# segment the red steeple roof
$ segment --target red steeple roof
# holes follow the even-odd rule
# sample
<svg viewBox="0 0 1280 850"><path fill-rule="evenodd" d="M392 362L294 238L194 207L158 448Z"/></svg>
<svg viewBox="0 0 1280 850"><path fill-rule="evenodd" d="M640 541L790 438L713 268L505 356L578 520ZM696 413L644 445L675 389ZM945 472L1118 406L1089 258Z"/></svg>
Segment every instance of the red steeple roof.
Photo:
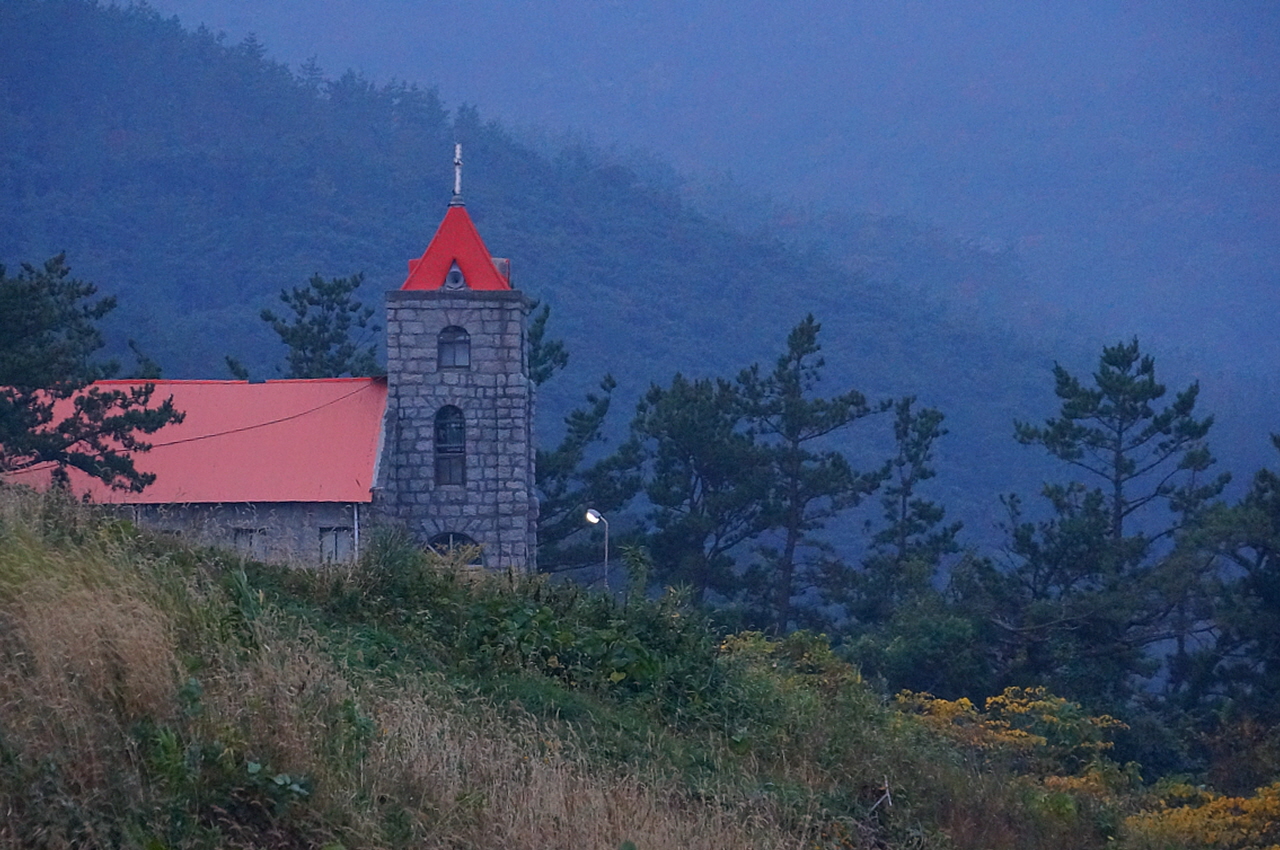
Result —
<svg viewBox="0 0 1280 850"><path fill-rule="evenodd" d="M489 253L464 206L456 202L450 205L443 220L422 257L409 262L409 273L402 290L431 290L444 288L449 271L456 265L461 272L465 288L473 290L510 290L509 273L499 270L497 263Z"/></svg>

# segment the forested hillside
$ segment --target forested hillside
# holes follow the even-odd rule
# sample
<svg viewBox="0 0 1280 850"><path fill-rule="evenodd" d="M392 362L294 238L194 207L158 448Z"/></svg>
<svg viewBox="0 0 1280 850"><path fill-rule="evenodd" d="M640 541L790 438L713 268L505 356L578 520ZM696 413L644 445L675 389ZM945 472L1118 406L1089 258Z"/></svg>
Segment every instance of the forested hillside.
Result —
<svg viewBox="0 0 1280 850"><path fill-rule="evenodd" d="M867 216L854 221L788 214L730 184L693 192L703 202L691 207L679 178L653 162L567 144L522 142L472 108L446 109L434 92L403 85L374 86L351 73L332 78L317 66L294 72L269 60L261 43L227 44L212 32L187 32L152 11L106 8L77 0L11 0L0 9L6 40L0 70L0 262L41 261L63 250L76 273L120 298L113 343L118 352L131 336L174 377L223 377L223 355L235 354L259 374L272 374L281 351L257 315L283 287L300 285L313 273L336 276L365 272L364 301L377 306L428 241L448 199L451 144L465 144L465 198L493 253L512 258L515 284L553 307L551 335L564 338L573 360L567 373L543 389L542 432L552 433L565 409L607 370L616 374L624 400L674 373L729 374L780 349L787 329L811 311L823 324L831 385L852 384L875 398L912 393L947 413L951 435L943 445L939 486L972 503L956 508L984 527L996 493L1037 481L1012 472L1029 461L1008 440L1011 419L1044 409L1051 360L1086 363L1102 341L1073 339L1069 319L1028 311L1018 298L1029 287L1011 254L992 254L904 222ZM1265 440L1234 423L1270 412L1270 405L1246 402L1225 414L1247 465L1264 458ZM1234 399L1263 397L1255 387L1236 386ZM1206 375L1210 399L1224 395L1214 378Z"/></svg>
<svg viewBox="0 0 1280 850"><path fill-rule="evenodd" d="M743 232L742 221L779 218L760 200L733 218L701 213L681 198L678 180L659 166L572 146L525 144L469 108L447 111L433 92L402 85L375 87L350 73L330 80L317 68L295 73L266 59L261 44L227 45L210 32L191 33L149 11L103 8L75 0L15 0L0 8L7 44L0 61L0 259L12 266L66 251L74 272L120 298L113 343L119 352L131 336L174 377L225 377L224 355L235 354L259 374L271 375L281 353L257 314L283 287L300 285L312 274L366 273L365 302L377 305L427 243L448 199L452 143L465 143L465 198L492 252L512 258L515 284L553 307L551 334L567 341L572 367L543 390L543 433L553 432L563 411L605 372L614 372L625 400L676 372L726 375L780 350L786 331L810 311L824 324L830 385L851 384L874 397L913 393L948 412L952 446L942 446L945 468L962 453L966 470L1008 470L1017 455L1008 438L1011 417L1045 395L1050 349L1030 347L1017 331L986 324L959 321L946 305L948 289L985 303L1019 279L1012 259L921 235L904 223L869 219L858 226L859 272L776 227ZM1010 482L986 474L978 487L959 469L941 482L959 494L984 493L972 514L979 517ZM858 441L885 440L886 428L871 426Z"/></svg>
<svg viewBox="0 0 1280 850"><path fill-rule="evenodd" d="M927 486L966 525L964 539L992 540L1001 492L1034 492L1046 472L1038 457L1012 442L1012 420L1050 412L1053 360L1086 370L1102 343L1069 316L1045 314L1011 252L993 253L902 220L785 210L731 182L687 183L655 160L541 139L524 142L471 108L446 109L435 92L400 84L376 87L350 72L333 78L314 65L296 72L270 61L261 43L229 44L209 31L191 32L149 10L110 8L81 0L10 0L0 7L0 25L7 36L0 67L0 263L40 262L64 250L74 273L120 299L108 329L111 352L129 359L125 343L131 337L173 377L226 377L225 355L239 357L255 375L276 375L283 350L258 315L284 287L300 286L315 272L332 278L364 271L363 301L380 309L382 292L400 286L408 259L419 256L444 211L454 140L465 143L465 198L492 252L512 259L515 285L553 308L550 335L566 341L570 367L540 390L539 431L546 446L558 439L561 417L608 371L620 383L609 432L616 439L643 389L676 373L727 376L780 353L787 330L811 312L822 324L827 393L853 386L875 399L911 394L944 412L949 433L935 449L939 476ZM1266 434L1280 418L1275 381L1200 372L1197 364L1162 358L1165 375L1175 382L1203 378L1203 409L1218 416L1212 444L1239 480L1269 461ZM892 439L883 416L847 433L844 449L864 465L882 460ZM1179 341L1143 340L1147 352L1179 351Z"/></svg>

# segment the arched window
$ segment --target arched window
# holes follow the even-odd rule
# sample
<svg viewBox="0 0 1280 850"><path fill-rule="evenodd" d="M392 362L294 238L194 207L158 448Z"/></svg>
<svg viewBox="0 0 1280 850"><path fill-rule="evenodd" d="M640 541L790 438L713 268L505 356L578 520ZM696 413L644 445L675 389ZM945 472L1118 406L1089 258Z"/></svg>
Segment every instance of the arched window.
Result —
<svg viewBox="0 0 1280 850"><path fill-rule="evenodd" d="M443 329L438 336L438 363L440 369L467 369L470 365L470 338L468 333L464 328L457 326L450 326Z"/></svg>
<svg viewBox="0 0 1280 850"><path fill-rule="evenodd" d="M458 407L446 406L439 410L435 418L435 472L437 485L465 485L466 450L465 427L464 415Z"/></svg>
<svg viewBox="0 0 1280 850"><path fill-rule="evenodd" d="M470 566L483 566L480 546L476 541L467 535L455 532L447 532L432 536L428 542L428 547L439 555L446 556L459 549L466 549L473 550L474 554Z"/></svg>

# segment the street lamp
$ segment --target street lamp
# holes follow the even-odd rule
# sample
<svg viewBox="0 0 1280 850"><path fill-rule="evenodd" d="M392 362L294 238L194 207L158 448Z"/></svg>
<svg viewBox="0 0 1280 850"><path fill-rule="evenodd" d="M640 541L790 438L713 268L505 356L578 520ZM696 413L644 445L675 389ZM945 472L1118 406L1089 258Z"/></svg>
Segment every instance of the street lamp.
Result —
<svg viewBox="0 0 1280 850"><path fill-rule="evenodd" d="M607 519L596 509L593 508L586 511L585 518L589 523L593 524L603 523L605 532L604 543L604 583L607 592L609 589L609 574L608 570L609 556L609 525Z"/></svg>

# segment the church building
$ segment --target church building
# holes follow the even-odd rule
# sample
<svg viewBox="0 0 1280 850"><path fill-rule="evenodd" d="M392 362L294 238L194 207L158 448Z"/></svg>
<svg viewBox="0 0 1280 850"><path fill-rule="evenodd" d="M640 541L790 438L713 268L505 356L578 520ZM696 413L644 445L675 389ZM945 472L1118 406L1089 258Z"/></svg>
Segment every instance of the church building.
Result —
<svg viewBox="0 0 1280 850"><path fill-rule="evenodd" d="M455 192L436 233L400 288L387 294L386 377L244 381L155 381L155 398L171 397L186 419L151 436L152 451L133 457L139 471L156 474L156 482L140 493L116 491L71 469L72 489L96 502L121 505L143 524L199 541L230 546L253 558L309 563L355 560L372 524L393 523L403 526L424 546L443 548L478 544L484 567L501 570L534 569L537 504L534 479L533 386L529 373L526 320L531 302L511 286L509 261L491 257L461 199L460 156L455 159ZM39 485L51 470L34 468L9 479ZM118 386L137 382L102 382Z"/></svg>

